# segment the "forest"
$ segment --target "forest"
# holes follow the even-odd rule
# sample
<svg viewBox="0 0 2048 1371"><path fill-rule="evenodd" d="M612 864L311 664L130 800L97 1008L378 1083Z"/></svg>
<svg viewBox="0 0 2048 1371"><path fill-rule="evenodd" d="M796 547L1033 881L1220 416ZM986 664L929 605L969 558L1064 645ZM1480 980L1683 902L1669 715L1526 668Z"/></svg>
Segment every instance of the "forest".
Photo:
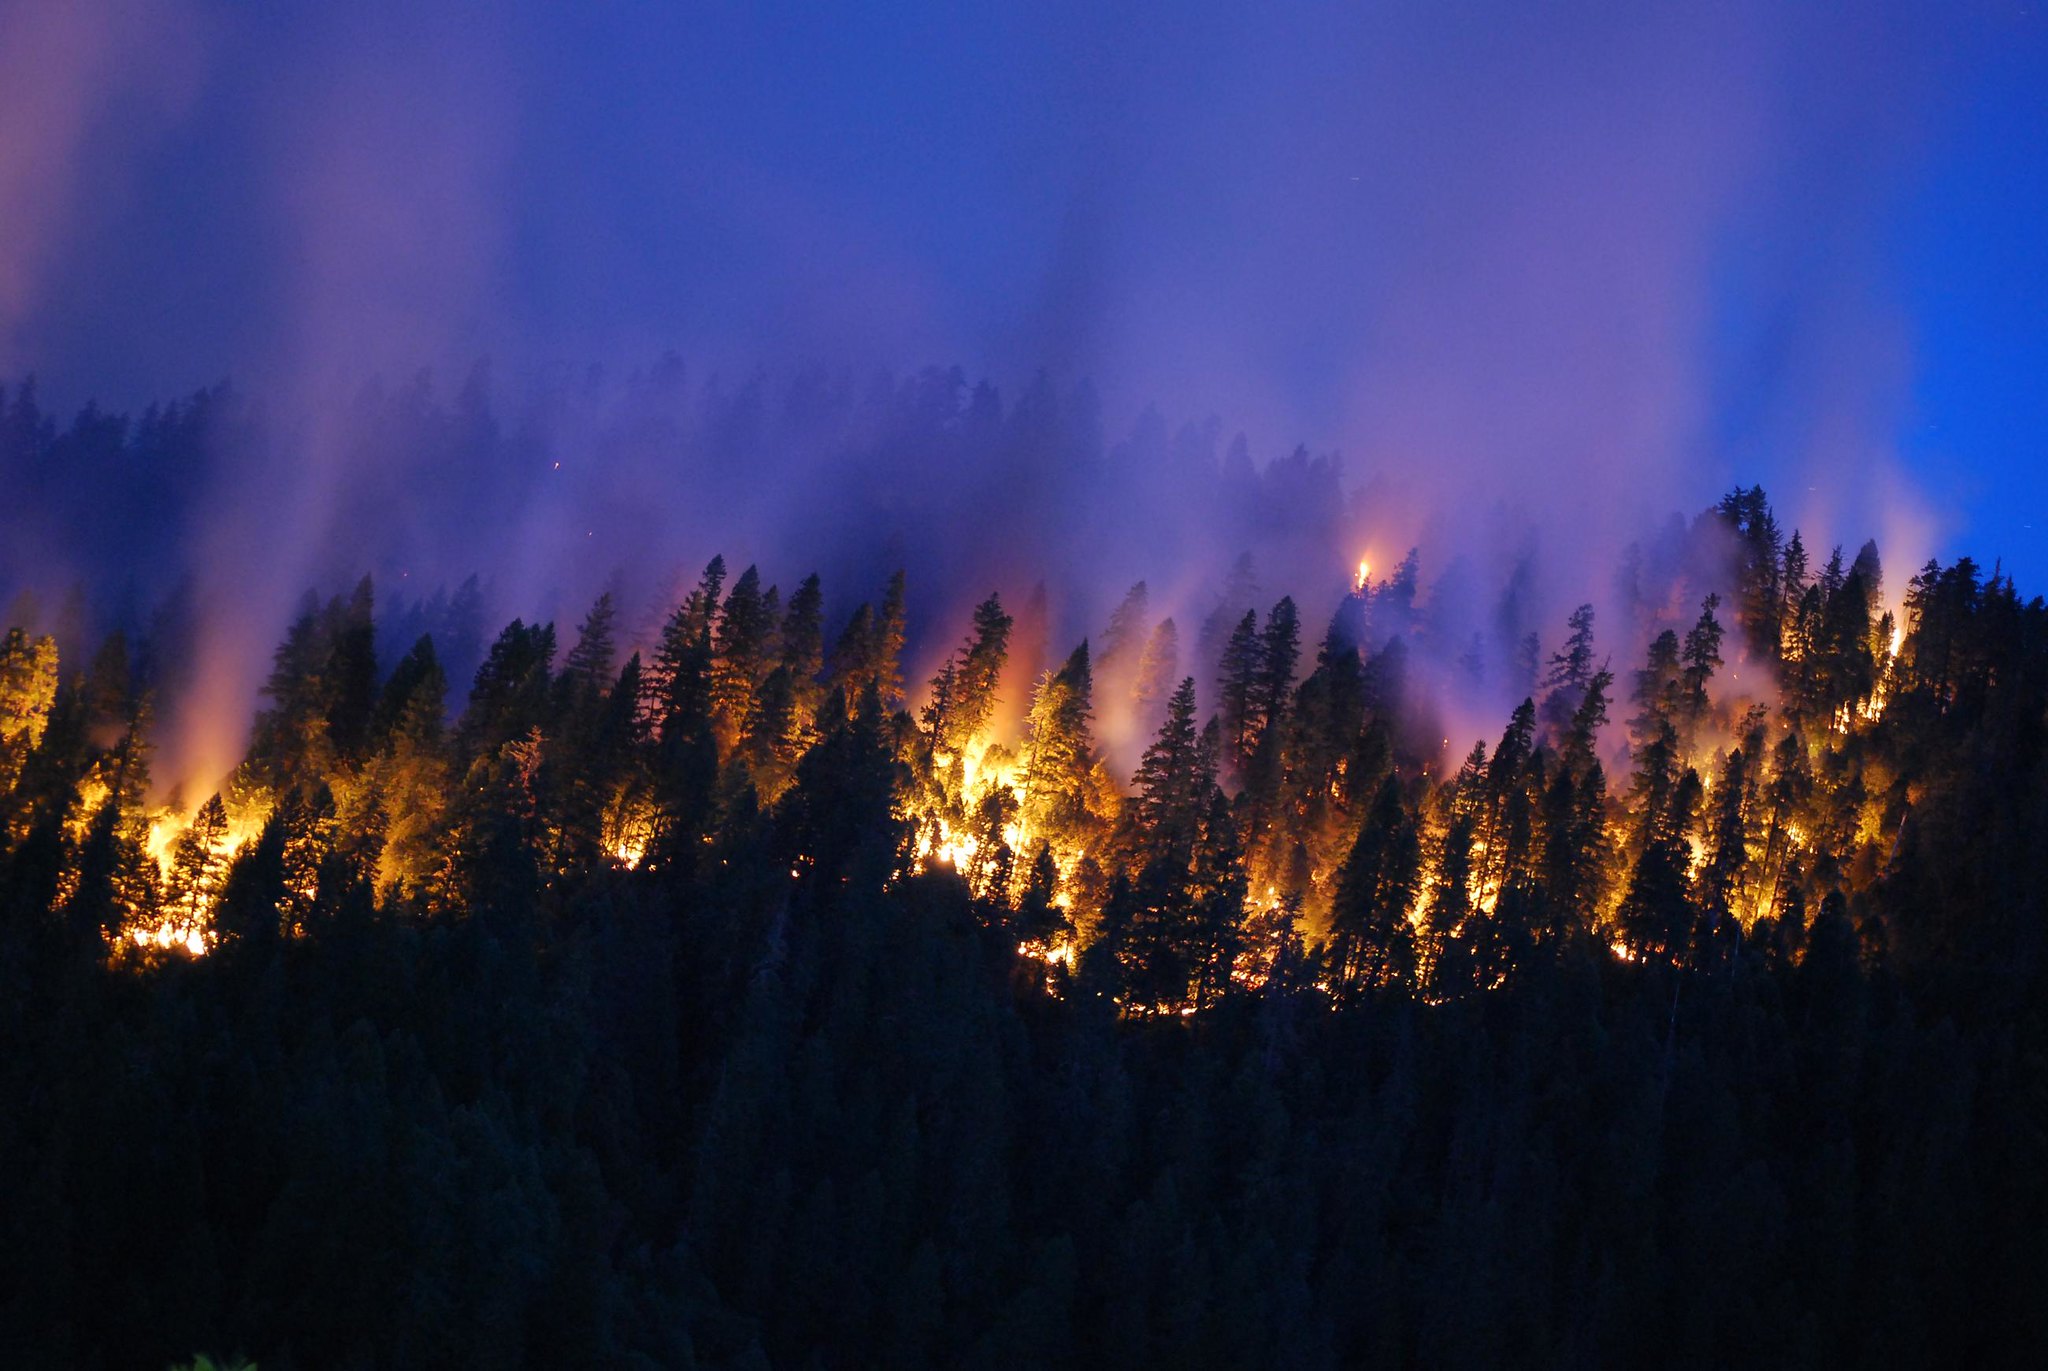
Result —
<svg viewBox="0 0 2048 1371"><path fill-rule="evenodd" d="M1592 597L1558 622L1452 645L1414 556L1326 596L1267 593L1250 556L1212 566L1200 613L1176 622L1138 580L1085 638L1050 642L1046 605L951 583L918 600L919 549L833 614L811 567L707 563L646 634L611 590L574 618L482 631L476 585L426 598L365 578L308 596L275 649L239 764L197 793L152 769L169 700L192 668L178 612L131 616L85 643L86 613L18 598L0 655L0 1338L21 1364L167 1366L203 1354L261 1365L992 1366L2027 1365L2048 1349L2048 909L2048 605L1968 558L1888 570L1876 545L1811 547L1754 485L1732 490L1619 573L1639 590L1628 631L1605 633ZM91 411L67 431L38 420L0 434L11 470L49 472L109 418ZM140 463L183 450L204 399L118 425L106 451ZM1444 673L1482 680L1511 702L1478 738L1448 732ZM971 613L918 626L913 606L955 602Z"/></svg>

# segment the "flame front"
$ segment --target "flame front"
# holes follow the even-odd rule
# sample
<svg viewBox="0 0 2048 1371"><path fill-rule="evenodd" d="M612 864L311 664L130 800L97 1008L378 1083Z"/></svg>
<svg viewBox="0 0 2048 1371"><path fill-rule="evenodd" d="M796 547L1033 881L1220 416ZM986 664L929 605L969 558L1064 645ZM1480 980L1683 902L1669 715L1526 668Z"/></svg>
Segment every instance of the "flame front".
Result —
<svg viewBox="0 0 2048 1371"><path fill-rule="evenodd" d="M1216 616L1209 693L1140 664L1175 661L1170 620L1151 622L1135 592L1094 658L1085 644L1000 710L1010 619L992 595L913 715L900 693L900 604L880 614L828 669L813 606L809 643L779 639L757 577L721 593L722 571L686 600L630 701L610 653L581 644L556 673L544 631L515 622L492 650L497 661L533 661L536 687L477 699L451 729L442 696L380 704L375 733L347 732L323 671L277 686L249 754L217 795L190 812L143 808L138 729L98 731L50 824L64 853L56 903L87 908L122 955L204 955L240 933L218 922L230 870L275 816L277 848L258 868L285 936L303 935L350 898L402 917L460 917L489 883L530 868L545 901L574 907L580 882L694 880L772 851L779 898L812 893L806 874L836 873L823 849L776 844L846 818L837 810L886 784L897 829L893 881L959 879L977 910L1056 995L1085 973L1128 1014L1180 1018L1226 994L1293 985L1338 1003L1402 983L1433 999L1504 983L1514 957L1571 926L1625 962L1679 961L1699 954L1699 928L1753 926L1818 904L1817 872L1880 872L1897 844L1909 791L1891 751L1863 742L1899 714L1938 712L1953 682L1921 678L1923 579L1900 618L1878 613L1856 577L1834 572L1770 603L1774 621L1723 626L1709 594L1696 621L1674 606L1631 690L1626 744L1597 736L1618 700L1579 614L1549 668L1501 737L1446 772L1451 730L1418 732L1376 699L1378 648L1332 634L1310 665L1292 602ZM53 649L11 634L0 682L0 783L22 784L58 695ZM1427 632L1406 563L1373 626L1419 654ZM340 603L293 628L305 637L278 661L332 662L354 610ZM1097 741L1103 732L1152 738L1138 763ZM1575 851L1586 873L1561 896L1546 890ZM838 774L866 750L886 759L865 781ZM1361 556L1352 588L1372 594L1371 563Z"/></svg>

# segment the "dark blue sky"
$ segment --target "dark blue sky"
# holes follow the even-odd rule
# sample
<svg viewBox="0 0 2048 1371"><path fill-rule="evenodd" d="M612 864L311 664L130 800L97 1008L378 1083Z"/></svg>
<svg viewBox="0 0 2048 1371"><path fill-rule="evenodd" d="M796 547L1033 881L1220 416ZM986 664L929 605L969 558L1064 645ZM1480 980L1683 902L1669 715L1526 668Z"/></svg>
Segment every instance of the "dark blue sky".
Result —
<svg viewBox="0 0 2048 1371"><path fill-rule="evenodd" d="M2030 4L1266 4L245 6L156 0L116 6L22 6L0 14L0 365L37 370L60 399L135 402L231 375L302 395L375 368L640 364L673 347L701 370L958 362L1013 389L1039 366L1101 385L1113 429L1152 399L1177 416L1217 412L1269 456L1301 440L1462 499L1475 489L1625 520L1703 503L1734 480L1763 480L1792 518L1840 538L1879 534L1890 560L1968 550L2048 589L2048 16Z"/></svg>

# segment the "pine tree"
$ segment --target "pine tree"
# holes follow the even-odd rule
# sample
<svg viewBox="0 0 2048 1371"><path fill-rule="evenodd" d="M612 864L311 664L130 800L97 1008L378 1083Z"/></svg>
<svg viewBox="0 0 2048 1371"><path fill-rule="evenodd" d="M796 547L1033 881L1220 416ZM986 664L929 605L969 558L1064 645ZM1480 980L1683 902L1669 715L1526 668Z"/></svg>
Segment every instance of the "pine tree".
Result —
<svg viewBox="0 0 2048 1371"><path fill-rule="evenodd" d="M1638 954L1676 961L1686 957L1697 918L1693 897L1691 834L1703 788L1695 772L1687 770L1672 788L1668 800L1645 813L1645 838L1619 911L1623 932Z"/></svg>
<svg viewBox="0 0 2048 1371"><path fill-rule="evenodd" d="M900 570L891 576L880 611L865 604L859 606L836 642L832 656L829 686L839 692L851 709L866 692L874 692L885 713L900 707L902 696L900 655L904 640L905 576Z"/></svg>
<svg viewBox="0 0 2048 1371"><path fill-rule="evenodd" d="M370 576L365 575L344 604L337 600L328 607L329 658L322 673L327 697L325 722L328 740L337 756L358 762L367 750L378 693L378 676L375 650L374 593Z"/></svg>
<svg viewBox="0 0 2048 1371"><path fill-rule="evenodd" d="M196 928L203 923L216 898L225 875L229 855L226 850L229 829L226 811L218 792L200 806L174 846L164 892L164 913L174 926Z"/></svg>
<svg viewBox="0 0 2048 1371"><path fill-rule="evenodd" d="M779 634L780 664L788 668L795 682L811 684L814 689L823 669L822 616L822 592L818 576L813 574L806 577L789 599Z"/></svg>
<svg viewBox="0 0 2048 1371"><path fill-rule="evenodd" d="M1185 678L1169 700L1166 719L1153 743L1147 749L1135 777L1138 799L1132 812L1148 853L1171 868L1185 869L1191 860L1215 773L1214 735L1195 724L1196 697L1193 677Z"/></svg>
<svg viewBox="0 0 2048 1371"><path fill-rule="evenodd" d="M945 744L957 753L985 731L998 701L997 693L1008 654L1008 644L1013 621L1003 610L998 597L992 594L974 610L972 636L961 652L945 729Z"/></svg>
<svg viewBox="0 0 2048 1371"><path fill-rule="evenodd" d="M1666 730L1675 730L1680 717L1681 705L1680 644L1675 631L1664 630L1652 642L1648 650L1646 665L1634 674L1631 697L1637 711L1628 723L1632 749L1640 751Z"/></svg>
<svg viewBox="0 0 2048 1371"><path fill-rule="evenodd" d="M1252 745L1255 752L1260 740L1270 733L1277 733L1290 701L1299 657L1299 618L1291 597L1283 597L1271 610L1261 637L1258 673L1248 712L1256 721Z"/></svg>
<svg viewBox="0 0 2048 1371"><path fill-rule="evenodd" d="M1486 802L1487 753L1483 743L1476 743L1450 784L1442 837L1436 846L1435 881L1429 891L1424 923L1432 960L1429 982L1440 995L1471 988L1475 972L1471 964L1467 926L1474 911L1474 855Z"/></svg>
<svg viewBox="0 0 2048 1371"><path fill-rule="evenodd" d="M1234 966L1244 942L1243 923L1248 883L1244 850L1229 803L1221 790L1212 783L1208 788L1207 807L1188 885L1189 915L1184 945L1189 971L1188 1002L1199 1011L1229 991ZM1214 758L1215 732L1213 722L1204 730L1203 745L1209 757Z"/></svg>
<svg viewBox="0 0 2048 1371"><path fill-rule="evenodd" d="M1727 754L1712 794L1713 807L1707 826L1705 859L1698 876L1698 897L1702 908L1712 920L1727 920L1737 915L1739 895L1750 863L1751 819L1751 769L1744 748L1736 747Z"/></svg>
<svg viewBox="0 0 2048 1371"><path fill-rule="evenodd" d="M1573 929L1591 931L1604 891L1611 854L1607 832L1607 795L1605 773L1596 757L1588 757L1581 766L1561 766L1556 772L1543 798L1541 886L1550 915L1543 933L1553 938Z"/></svg>
<svg viewBox="0 0 2048 1371"><path fill-rule="evenodd" d="M1716 512L1736 539L1734 565L1737 600L1737 619L1751 655L1765 661L1776 661L1782 639L1783 585L1786 552L1778 525L1760 485L1745 490L1738 488L1722 499ZM1803 569L1803 547L1799 553Z"/></svg>
<svg viewBox="0 0 2048 1371"><path fill-rule="evenodd" d="M900 709L904 697L900 660L906 636L906 578L903 570L899 569L892 574L886 587L877 622L875 645L873 686L884 712Z"/></svg>
<svg viewBox="0 0 2048 1371"><path fill-rule="evenodd" d="M309 594L273 657L273 668L261 692L271 704L258 713L244 770L259 785L278 790L325 768L328 699L324 674L330 655L317 600Z"/></svg>
<svg viewBox="0 0 2048 1371"><path fill-rule="evenodd" d="M1486 768L1485 803L1480 833L1484 858L1478 870L1477 896L1482 903L1494 901L1521 872L1530 855L1531 832L1530 769L1534 761L1534 704L1526 698L1516 709Z"/></svg>
<svg viewBox="0 0 2048 1371"><path fill-rule="evenodd" d="M1720 603L1719 595L1711 592L1702 602L1700 617L1686 636L1680 658L1680 719L1682 723L1681 738L1688 742L1707 717L1710 705L1707 687L1715 672L1723 663L1720 651L1724 630L1714 614Z"/></svg>
<svg viewBox="0 0 2048 1371"><path fill-rule="evenodd" d="M863 602L855 610L834 644L826 683L829 691L838 696L848 709L856 708L860 698L872 689L877 632L873 607Z"/></svg>
<svg viewBox="0 0 2048 1371"><path fill-rule="evenodd" d="M1592 604L1581 604L1568 618L1569 633L1564 647L1552 656L1542 684L1545 691L1539 715L1546 729L1553 733L1561 732L1569 723L1583 697L1594 671L1593 638L1594 610Z"/></svg>
<svg viewBox="0 0 2048 1371"><path fill-rule="evenodd" d="M1783 552L1779 581L1781 598L1778 612L1782 628L1789 629L1809 583L1809 557L1801 533L1795 529Z"/></svg>
<svg viewBox="0 0 2048 1371"><path fill-rule="evenodd" d="M1096 762L1090 723L1092 716L1092 679L1088 643L1082 642L1059 671L1042 679L1029 712L1023 771L1022 818L1026 831L1049 842L1059 851L1077 851L1090 827L1089 808L1090 774Z"/></svg>
<svg viewBox="0 0 2048 1371"><path fill-rule="evenodd" d="M435 655L432 638L422 637L392 674L379 705L379 715L391 721L380 729L384 749L373 765L373 786L388 816L378 870L379 887L405 898L422 898L438 880L438 896L448 898L440 829L447 803L449 764L444 745L444 720L447 683Z"/></svg>
<svg viewBox="0 0 2048 1371"><path fill-rule="evenodd" d="M699 841L711 819L719 762L713 695L715 661L712 634L718 591L724 572L722 559L714 558L699 588L673 616L665 630L653 674L662 681L651 786L657 820L648 866L680 879L693 869L699 853Z"/></svg>
<svg viewBox="0 0 2048 1371"><path fill-rule="evenodd" d="M515 618L493 643L478 671L456 735L458 749L464 759L475 760L543 726L548 717L556 639L553 625L529 625Z"/></svg>
<svg viewBox="0 0 2048 1371"><path fill-rule="evenodd" d="M1225 745L1225 755L1230 771L1241 772L1249 761L1259 728L1257 709L1263 659L1256 611L1247 610L1222 649L1218 682L1219 714Z"/></svg>
<svg viewBox="0 0 2048 1371"><path fill-rule="evenodd" d="M95 654L87 670L84 687L90 731L97 740L116 737L127 728L133 719L137 704L134 669L125 634L117 629L107 636Z"/></svg>
<svg viewBox="0 0 2048 1371"><path fill-rule="evenodd" d="M1608 694L1614 680L1613 673L1603 666L1589 678L1562 738L1560 752L1565 769L1576 773L1595 763L1598 733L1608 721Z"/></svg>
<svg viewBox="0 0 2048 1371"><path fill-rule="evenodd" d="M717 620L726 568L723 556L714 556L705 568L697 587L677 606L664 625L655 656L642 675L647 711L658 726L665 723L679 697L687 698L700 688L705 692L704 707L709 710L709 684L713 652L713 630Z"/></svg>
<svg viewBox="0 0 2048 1371"><path fill-rule="evenodd" d="M762 591L758 570L751 565L742 572L721 607L714 630L714 648L711 687L713 726L721 757L732 756L745 729L755 693L774 659L773 635L779 606L774 590Z"/></svg>
<svg viewBox="0 0 2048 1371"><path fill-rule="evenodd" d="M1420 840L1403 800L1399 780L1387 775L1339 873L1332 915L1335 981L1350 995L1399 983L1412 975L1414 958L1408 912L1415 901L1420 873Z"/></svg>
<svg viewBox="0 0 2048 1371"><path fill-rule="evenodd" d="M242 953L260 958L276 945L282 933L282 911L287 901L286 874L287 823L286 804L282 802L265 822L257 837L236 855L225 878L214 919L214 929L228 955Z"/></svg>
<svg viewBox="0 0 2048 1371"><path fill-rule="evenodd" d="M1607 718L1607 693L1614 677L1605 667L1593 675L1565 734L1558 765L1543 799L1541 829L1543 837L1541 883L1550 912L1546 933L1555 936L1571 926L1590 930L1602 895L1611 854L1607 830L1607 784L1596 750L1597 735Z"/></svg>
<svg viewBox="0 0 2048 1371"><path fill-rule="evenodd" d="M1023 892L1019 899L1016 918L1017 931L1021 939L1049 949L1069 931L1064 911L1057 905L1058 868L1048 846L1041 842L1037 846L1031 861Z"/></svg>
<svg viewBox="0 0 2048 1371"><path fill-rule="evenodd" d="M58 661L55 641L47 636L30 640L22 629L10 629L0 647L0 796L12 792L30 755L40 743L58 694Z"/></svg>
<svg viewBox="0 0 2048 1371"><path fill-rule="evenodd" d="M608 590L601 594L586 616L579 630L577 641L564 662L563 680L583 699L594 700L604 694L613 683L616 668L614 639L615 603L613 594Z"/></svg>

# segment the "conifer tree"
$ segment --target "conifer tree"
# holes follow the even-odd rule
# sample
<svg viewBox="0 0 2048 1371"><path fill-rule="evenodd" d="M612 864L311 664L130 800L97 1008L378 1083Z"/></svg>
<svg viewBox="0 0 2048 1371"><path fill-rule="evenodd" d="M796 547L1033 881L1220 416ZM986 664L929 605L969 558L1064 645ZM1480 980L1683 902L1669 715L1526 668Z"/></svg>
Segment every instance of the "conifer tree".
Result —
<svg viewBox="0 0 2048 1371"><path fill-rule="evenodd" d="M1029 712L1023 771L1022 818L1027 831L1052 843L1057 850L1075 850L1089 828L1090 775L1095 763L1092 733L1092 676L1086 640L1076 648L1059 671L1048 675L1040 684Z"/></svg>
<svg viewBox="0 0 2048 1371"><path fill-rule="evenodd" d="M1292 693L1299 656L1299 619L1292 597L1283 597L1271 610L1261 637L1258 674L1248 712L1256 721L1253 748L1269 733L1276 732L1286 712Z"/></svg>
<svg viewBox="0 0 2048 1371"><path fill-rule="evenodd" d="M1645 666L1634 674L1631 697L1637 711L1628 722L1631 745L1637 752L1649 745L1665 730L1676 730L1681 710L1680 643L1675 631L1666 629L1650 643Z"/></svg>
<svg viewBox="0 0 2048 1371"><path fill-rule="evenodd" d="M594 700L605 693L613 683L616 670L614 636L616 611L614 595L608 590L600 594L580 626L577 641L565 659L563 681L585 700Z"/></svg>
<svg viewBox="0 0 2048 1371"><path fill-rule="evenodd" d="M1594 672L1593 637L1594 610L1592 604L1581 604L1568 618L1569 633L1564 646L1552 656L1542 684L1545 692L1541 705L1540 718L1546 729L1554 734L1563 731L1578 708Z"/></svg>
<svg viewBox="0 0 2048 1371"><path fill-rule="evenodd" d="M257 837L236 855L226 875L214 919L215 930L226 952L260 958L276 945L281 935L281 912L287 900L286 877L287 818L283 802L267 819Z"/></svg>
<svg viewBox="0 0 2048 1371"><path fill-rule="evenodd" d="M1002 608L999 598L993 593L974 610L972 636L959 655L957 672L950 691L950 700L943 727L943 743L957 754L986 729L998 701L997 693L1008 652L1008 643L1013 621Z"/></svg>
<svg viewBox="0 0 2048 1371"><path fill-rule="evenodd" d="M330 656L317 600L309 593L273 657L273 668L261 692L270 705L258 713L244 769L257 784L276 789L324 769L324 757L328 743L327 720L328 697L324 675Z"/></svg>
<svg viewBox="0 0 2048 1371"><path fill-rule="evenodd" d="M370 576L362 577L346 603L337 600L328 607L329 658L322 674L327 697L325 713L328 739L336 755L351 761L360 760L368 747L378 691L378 677L375 649L374 592Z"/></svg>
<svg viewBox="0 0 2048 1371"><path fill-rule="evenodd" d="M1449 786L1443 834L1437 845L1434 883L1428 894L1424 926L1430 948L1432 966L1429 980L1440 995L1470 988L1474 976L1465 929L1474 910L1474 854L1486 805L1487 754L1483 743L1475 743Z"/></svg>
<svg viewBox="0 0 2048 1371"><path fill-rule="evenodd" d="M442 868L441 823L448 802L449 762L444 745L444 719L447 684L429 637L422 637L392 674L379 705L379 715L390 719L381 753L373 765L373 782L387 815L378 871L379 886L409 899L426 895L430 883L447 875ZM444 878L439 895L449 895Z"/></svg>
<svg viewBox="0 0 2048 1371"><path fill-rule="evenodd" d="M1056 903L1058 869L1048 846L1041 842L1037 846L1031 860L1023 891L1018 901L1016 923L1018 934L1024 941L1049 948L1067 931L1064 913Z"/></svg>
<svg viewBox="0 0 2048 1371"><path fill-rule="evenodd" d="M55 639L45 636L31 640L21 628L12 628L0 643L0 794L12 790L30 753L39 745L58 693L58 663Z"/></svg>
<svg viewBox="0 0 2048 1371"><path fill-rule="evenodd" d="M1534 756L1534 704L1526 698L1516 709L1486 768L1485 801L1480 836L1484 859L1478 871L1477 897L1483 902L1498 897L1512 879L1519 875L1530 854L1531 829L1530 774Z"/></svg>
<svg viewBox="0 0 2048 1371"><path fill-rule="evenodd" d="M1248 883L1243 846L1227 798L1213 782L1208 786L1207 805L1188 886L1189 912L1185 959L1191 968L1187 1002L1199 1012L1228 991L1233 968L1244 942L1243 923ZM1213 721L1204 729L1203 746L1213 759L1216 732Z"/></svg>
<svg viewBox="0 0 2048 1371"><path fill-rule="evenodd" d="M906 573L900 568L890 575L877 619L873 673L873 685L884 713L900 708L904 698L900 659L906 636Z"/></svg>
<svg viewBox="0 0 2048 1371"><path fill-rule="evenodd" d="M201 924L216 898L225 875L229 855L225 850L229 829L226 811L218 792L200 806L174 846L163 898L164 911L175 926L195 927Z"/></svg>
<svg viewBox="0 0 2048 1371"><path fill-rule="evenodd" d="M1218 682L1219 715L1230 771L1241 772L1248 762L1258 734L1259 720L1257 714L1261 671L1264 665L1256 611L1248 610L1229 635L1221 653Z"/></svg>
<svg viewBox="0 0 2048 1371"><path fill-rule="evenodd" d="M788 601L779 634L780 662L791 674L793 687L799 691L799 705L806 703L801 697L806 686L814 693L823 668L822 613L822 593L818 576L812 573L803 580ZM809 711L815 713L814 700Z"/></svg>
<svg viewBox="0 0 2048 1371"><path fill-rule="evenodd" d="M758 569L751 565L742 572L722 604L715 624L711 690L713 726L721 757L733 755L746 728L755 693L774 662L773 634L779 605L774 590L762 591Z"/></svg>
<svg viewBox="0 0 2048 1371"><path fill-rule="evenodd" d="M704 712L709 713L710 676L713 660L713 632L717 619L727 567L721 554L708 562L696 588L676 608L665 623L654 658L642 673L647 711L657 725L664 725L680 699L687 700L702 690Z"/></svg>
<svg viewBox="0 0 2048 1371"><path fill-rule="evenodd" d="M1800 531L1795 529L1784 547L1779 578L1780 601L1777 612L1781 628L1781 643L1789 636L1809 583L1809 557Z"/></svg>
<svg viewBox="0 0 2048 1371"><path fill-rule="evenodd" d="M1680 658L1680 718L1682 722L1681 738L1688 742L1707 716L1710 704L1707 685L1723 662L1720 651L1724 631L1715 614L1720 602L1719 594L1711 593L1702 602L1700 617L1686 635Z"/></svg>
<svg viewBox="0 0 2048 1371"><path fill-rule="evenodd" d="M885 714L901 706L902 694L900 655L905 635L904 609L905 575L900 570L891 576L880 611L866 604L859 606L836 642L832 654L829 685L840 693L850 709L855 707L863 694L873 690Z"/></svg>
<svg viewBox="0 0 2048 1371"><path fill-rule="evenodd" d="M1639 954L1678 962L1687 955L1697 917L1694 901L1691 836L1702 791L1697 774L1688 769L1676 782L1667 801L1644 814L1645 838L1619 912L1624 935Z"/></svg>
<svg viewBox="0 0 2048 1371"><path fill-rule="evenodd" d="M1734 561L1737 619L1751 655L1765 661L1776 661L1782 637L1783 580L1785 569L1785 553L1781 533L1761 485L1746 489L1737 488L1722 499L1715 510L1737 541Z"/></svg>
<svg viewBox="0 0 2048 1371"><path fill-rule="evenodd" d="M1168 702L1166 718L1154 742L1147 748L1134 780L1139 795L1132 813L1150 854L1171 868L1184 869L1191 860L1215 776L1215 735L1195 724L1196 697L1193 677L1184 678Z"/></svg>
<svg viewBox="0 0 2048 1371"><path fill-rule="evenodd" d="M1701 908L1714 920L1727 920L1737 915L1739 896L1750 864L1751 816L1751 770L1744 747L1736 747L1727 754L1711 796L1712 808L1706 826L1705 858L1698 875L1697 889Z"/></svg>
<svg viewBox="0 0 2048 1371"><path fill-rule="evenodd" d="M1339 874L1331 915L1335 981L1350 994L1404 982L1412 973L1414 959L1408 913L1415 900L1420 870L1420 844L1417 830L1403 802L1399 780L1391 774L1384 779Z"/></svg>
<svg viewBox="0 0 2048 1371"><path fill-rule="evenodd" d="M493 643L478 671L457 731L457 748L465 759L475 760L542 726L548 717L556 639L553 625L529 625L515 618Z"/></svg>
<svg viewBox="0 0 2048 1371"><path fill-rule="evenodd" d="M1555 938L1571 930L1592 930L1605 886L1611 851L1607 831L1607 797L1605 773L1596 757L1589 757L1581 767L1561 766L1553 776L1543 805L1541 887L1549 916L1541 933Z"/></svg>

